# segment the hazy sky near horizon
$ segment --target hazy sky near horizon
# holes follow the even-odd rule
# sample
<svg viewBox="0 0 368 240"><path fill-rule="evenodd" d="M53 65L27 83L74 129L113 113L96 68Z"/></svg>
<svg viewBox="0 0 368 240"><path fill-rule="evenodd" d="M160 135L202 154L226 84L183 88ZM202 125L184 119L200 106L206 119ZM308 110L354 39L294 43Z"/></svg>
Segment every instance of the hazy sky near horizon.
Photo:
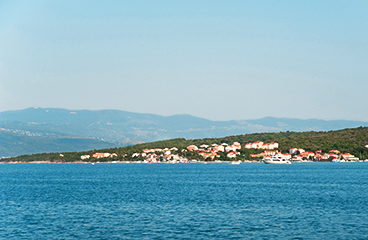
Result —
<svg viewBox="0 0 368 240"><path fill-rule="evenodd" d="M115 109L143 113L152 113L161 115L188 114L213 120L228 120L253 119L269 116L277 117L360 120L368 122L368 1L311 0L299 1L228 0L224 1L209 0L147 1L67 1L0 0L0 111L24 109L30 107L49 107L73 109Z"/></svg>

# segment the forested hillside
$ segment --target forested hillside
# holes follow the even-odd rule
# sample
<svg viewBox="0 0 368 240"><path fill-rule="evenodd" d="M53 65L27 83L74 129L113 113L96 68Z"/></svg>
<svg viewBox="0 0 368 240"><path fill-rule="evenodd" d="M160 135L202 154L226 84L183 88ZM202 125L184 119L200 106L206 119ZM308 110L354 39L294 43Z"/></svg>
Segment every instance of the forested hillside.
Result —
<svg viewBox="0 0 368 240"><path fill-rule="evenodd" d="M302 148L308 151L314 152L321 149L323 153L333 149L338 150L342 153L349 153L361 158L368 158L368 149L364 146L368 144L368 127L359 127L359 128L339 130L340 131L316 132L292 132L268 133L261 133L232 136L221 138L213 138L189 140L182 138L134 145L128 147L104 149L81 152L62 153L63 157L58 153L28 155L5 159L5 161L39 161L43 160L52 161L63 161L67 162L80 161L80 155L91 155L96 152L108 152L118 154L113 160L132 160L132 154L138 152L142 152L143 149L152 148L170 148L174 147L178 148L178 153L183 154L181 150L192 144L198 146L202 144L206 144L210 145L215 143L217 144L226 143L231 144L238 141L243 146L240 151L242 159L249 159L250 154L262 152L264 150L258 149L244 149L244 144L250 142L258 141L269 142L276 142L280 144L278 150L284 153L289 151L290 148ZM197 153L185 152L186 156L190 158L195 158Z"/></svg>

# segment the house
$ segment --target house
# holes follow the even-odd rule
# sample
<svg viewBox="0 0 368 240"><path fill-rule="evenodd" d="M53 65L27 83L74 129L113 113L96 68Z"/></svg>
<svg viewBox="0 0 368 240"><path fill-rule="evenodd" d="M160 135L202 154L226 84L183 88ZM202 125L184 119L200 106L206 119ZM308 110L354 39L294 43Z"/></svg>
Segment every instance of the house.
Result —
<svg viewBox="0 0 368 240"><path fill-rule="evenodd" d="M346 160L349 161L359 161L359 158L354 156L350 156L352 157L347 157Z"/></svg>
<svg viewBox="0 0 368 240"><path fill-rule="evenodd" d="M232 151L228 153L227 156L229 158L236 158L236 157L239 153L236 152L236 151Z"/></svg>
<svg viewBox="0 0 368 240"><path fill-rule="evenodd" d="M295 154L298 150L297 148L292 148L290 149L289 150L290 155L291 154Z"/></svg>
<svg viewBox="0 0 368 240"><path fill-rule="evenodd" d="M279 144L275 142L270 142L272 143L269 143L270 148L268 149L272 149L280 147L279 146Z"/></svg>
<svg viewBox="0 0 368 240"><path fill-rule="evenodd" d="M251 143L247 143L245 144L245 148L249 149L252 148L256 149L261 148L262 145L263 147L263 142L259 141L258 141Z"/></svg>
<svg viewBox="0 0 368 240"><path fill-rule="evenodd" d="M344 153L346 154L341 154L341 157L344 159L348 159L346 158L350 157L354 156L349 153Z"/></svg>
<svg viewBox="0 0 368 240"><path fill-rule="evenodd" d="M82 155L81 158L83 160L91 158L90 157L90 155Z"/></svg>
<svg viewBox="0 0 368 240"><path fill-rule="evenodd" d="M241 149L241 144L238 142L233 142L232 146L237 149Z"/></svg>
<svg viewBox="0 0 368 240"><path fill-rule="evenodd" d="M198 149L198 147L194 145L191 145L186 148L190 151L197 151Z"/></svg>
<svg viewBox="0 0 368 240"><path fill-rule="evenodd" d="M236 151L237 148L235 146L231 145L227 146L226 145L225 151L228 152L232 151Z"/></svg>
<svg viewBox="0 0 368 240"><path fill-rule="evenodd" d="M279 155L280 153L285 159L290 160L291 158L291 154L287 153L283 154L282 155L280 151Z"/></svg>
<svg viewBox="0 0 368 240"><path fill-rule="evenodd" d="M279 144L275 142L273 142L265 144L264 143L260 141L255 141L257 142L250 143L246 143L245 146L246 149L252 149L250 148L259 149L267 149L272 150L279 147Z"/></svg>
<svg viewBox="0 0 368 240"><path fill-rule="evenodd" d="M143 149L143 152L146 153L150 153L154 152L154 149Z"/></svg>
<svg viewBox="0 0 368 240"><path fill-rule="evenodd" d="M212 160L216 157L220 157L221 156L216 153L215 153L202 152L198 154L204 157L204 159L209 158L213 159Z"/></svg>
<svg viewBox="0 0 368 240"><path fill-rule="evenodd" d="M294 156L291 160L292 161L298 162L302 161L302 157L298 155Z"/></svg>
<svg viewBox="0 0 368 240"><path fill-rule="evenodd" d="M132 155L133 159L135 157L139 157L140 155L140 153L133 153Z"/></svg>
<svg viewBox="0 0 368 240"><path fill-rule="evenodd" d="M105 153L101 153L97 152L99 153L95 153L91 156L98 159L100 158L104 158L105 157Z"/></svg>
<svg viewBox="0 0 368 240"><path fill-rule="evenodd" d="M329 154L336 154L336 155L340 153L340 151L336 150L331 150L330 149Z"/></svg>
<svg viewBox="0 0 368 240"><path fill-rule="evenodd" d="M264 157L265 155L265 153L263 152L259 154L250 154L250 156L251 158L256 157Z"/></svg>
<svg viewBox="0 0 368 240"><path fill-rule="evenodd" d="M272 142L271 143L263 144L261 147L261 148L266 149L270 149L271 150L277 148L278 148L278 143Z"/></svg>
<svg viewBox="0 0 368 240"><path fill-rule="evenodd" d="M246 143L245 146L246 149L251 149L252 147L252 143Z"/></svg>
<svg viewBox="0 0 368 240"><path fill-rule="evenodd" d="M255 149L260 148L263 146L263 142L259 141L255 141L257 142L252 143L252 148L257 148Z"/></svg>
<svg viewBox="0 0 368 240"><path fill-rule="evenodd" d="M359 158L354 156L354 155L347 153L345 154L341 154L341 157L346 160L349 161L359 161Z"/></svg>
<svg viewBox="0 0 368 240"><path fill-rule="evenodd" d="M169 155L165 155L164 158L164 159L169 161L172 160L179 161L181 159L179 155L177 154L167 154Z"/></svg>
<svg viewBox="0 0 368 240"><path fill-rule="evenodd" d="M152 154L148 154L147 157L147 158L152 159L156 158L157 156L157 154L155 153L150 153Z"/></svg>
<svg viewBox="0 0 368 240"><path fill-rule="evenodd" d="M272 156L277 154L279 152L277 150L273 151L266 151L268 150L264 151L265 156Z"/></svg>
<svg viewBox="0 0 368 240"><path fill-rule="evenodd" d="M330 157L337 158L338 158L338 156L333 154L326 153L324 154L323 154L321 158L322 160L326 160L330 158Z"/></svg>
<svg viewBox="0 0 368 240"><path fill-rule="evenodd" d="M316 161L321 161L322 157L322 155L320 154L315 154L314 159Z"/></svg>
<svg viewBox="0 0 368 240"><path fill-rule="evenodd" d="M216 151L217 152L221 152L219 151L224 152L225 151L225 147L222 145L217 145L212 148L212 149Z"/></svg>
<svg viewBox="0 0 368 240"><path fill-rule="evenodd" d="M307 158L307 159L311 157L314 157L315 154L312 152L304 152L302 153L301 153L297 156L300 156L302 158Z"/></svg>

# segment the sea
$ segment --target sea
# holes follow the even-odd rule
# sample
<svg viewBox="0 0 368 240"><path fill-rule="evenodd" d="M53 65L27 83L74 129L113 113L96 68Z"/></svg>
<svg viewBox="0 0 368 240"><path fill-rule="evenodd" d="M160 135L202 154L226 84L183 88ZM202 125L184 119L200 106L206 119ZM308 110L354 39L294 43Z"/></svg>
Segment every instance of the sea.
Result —
<svg viewBox="0 0 368 240"><path fill-rule="evenodd" d="M95 165L78 163L63 164L0 164L0 239L368 239L368 163L294 163L290 165L268 165L261 163L242 163L238 165L227 163L146 164L132 163L100 163Z"/></svg>

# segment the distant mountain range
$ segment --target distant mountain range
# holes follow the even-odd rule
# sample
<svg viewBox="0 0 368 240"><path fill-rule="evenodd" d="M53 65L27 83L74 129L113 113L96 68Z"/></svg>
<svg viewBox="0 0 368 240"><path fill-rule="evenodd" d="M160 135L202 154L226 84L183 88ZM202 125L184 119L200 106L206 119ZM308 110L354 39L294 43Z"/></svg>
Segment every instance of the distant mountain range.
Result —
<svg viewBox="0 0 368 240"><path fill-rule="evenodd" d="M0 157L12 156L45 152L56 152L79 151L125 146L139 143L176 138L196 139L207 138L216 138L234 135L261 132L299 131L326 131L363 126L368 126L368 122L340 120L329 121L314 119L300 120L302 119L278 118L268 117L260 119L235 121L213 121L188 115L176 115L167 117L151 114L135 113L117 110L101 110L97 111L85 110L71 110L52 108L29 108L22 110L0 112Z"/></svg>

